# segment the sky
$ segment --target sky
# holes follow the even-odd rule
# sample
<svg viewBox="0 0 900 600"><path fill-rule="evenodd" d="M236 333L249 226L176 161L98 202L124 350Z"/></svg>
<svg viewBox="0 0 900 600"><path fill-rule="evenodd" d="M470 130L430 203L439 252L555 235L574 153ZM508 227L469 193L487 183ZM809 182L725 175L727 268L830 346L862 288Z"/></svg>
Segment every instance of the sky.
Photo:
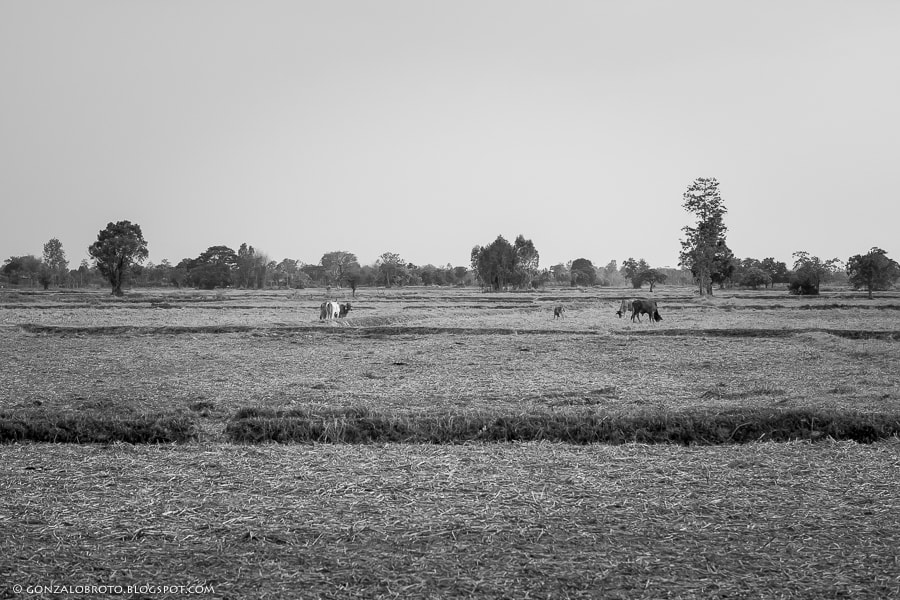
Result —
<svg viewBox="0 0 900 600"><path fill-rule="evenodd" d="M726 209L727 242L737 257L774 257L791 265L793 251L844 259L877 246L900 259L900 3L893 0L621 1L585 0L177 0L1 0L0 19L0 262L11 256L40 255L47 240L59 238L74 269L107 223L126 219L140 225L153 263L196 257L209 246L247 244L277 261L290 258L317 264L324 253L343 249L368 265L389 251L416 265L469 265L472 247L521 234L535 243L543 268L584 257L601 266L633 256L658 267L677 266L683 227L695 221L682 207L684 192L697 177L717 177Z"/></svg>

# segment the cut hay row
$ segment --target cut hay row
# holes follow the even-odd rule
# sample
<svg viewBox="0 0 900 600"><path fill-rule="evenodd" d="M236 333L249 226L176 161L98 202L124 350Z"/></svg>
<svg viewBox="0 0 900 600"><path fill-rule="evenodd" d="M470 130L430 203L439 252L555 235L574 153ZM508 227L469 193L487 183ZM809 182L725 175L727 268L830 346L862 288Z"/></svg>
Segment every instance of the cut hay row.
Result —
<svg viewBox="0 0 900 600"><path fill-rule="evenodd" d="M633 414L609 413L587 410L561 410L543 413L507 414L485 411L434 413L409 413L376 411L363 407L310 407L285 411L252 407L239 410L224 427L223 438L236 443L312 443L357 444L409 443L454 444L470 442L494 442L547 441L577 444L655 443L716 445L762 441L845 440L867 443L900 435L900 414L879 414L837 411L751 409L726 411L641 412ZM0 443L30 441L60 443L100 443L123 442L138 444L185 442L198 438L198 426L194 416L182 414L121 415L90 412L31 411L0 412Z"/></svg>
<svg viewBox="0 0 900 600"><path fill-rule="evenodd" d="M152 414L122 415L86 412L33 411L0 411L0 443L10 443L28 441L58 443L103 443L122 442L136 444L150 444L186 442L197 438L197 425L191 416L180 414Z"/></svg>
<svg viewBox="0 0 900 600"><path fill-rule="evenodd" d="M278 442L283 443L413 443L452 444L470 442L550 441L577 444L667 443L709 445L763 441L842 440L870 443L900 435L900 413L878 414L838 411L751 409L724 411L693 410L677 412L646 411L633 414L620 414L590 411L558 411L545 413L505 414L472 411L446 414L380 412L361 407L339 409L321 407L283 411L254 408L241 409L225 427L225 437L231 441L242 443Z"/></svg>

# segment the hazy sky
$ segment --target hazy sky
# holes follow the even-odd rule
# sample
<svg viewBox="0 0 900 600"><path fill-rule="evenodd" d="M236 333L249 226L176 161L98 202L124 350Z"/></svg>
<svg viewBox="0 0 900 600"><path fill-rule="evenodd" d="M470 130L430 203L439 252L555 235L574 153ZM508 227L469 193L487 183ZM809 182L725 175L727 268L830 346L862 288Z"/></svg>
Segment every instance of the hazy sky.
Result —
<svg viewBox="0 0 900 600"><path fill-rule="evenodd" d="M236 1L214 0L0 0L0 258L41 252L46 240L59 238L74 269L108 221L130 220L141 225L153 262L195 257L209 246L248 243L276 260L292 258L315 264L326 251L350 250L366 265L388 250L415 264L468 265L472 246L522 234L534 241L544 267L582 257L600 264L633 256L656 266L676 266L683 228L692 219L681 207L684 192L696 177L716 177L727 209L728 244L738 257L775 257L790 264L794 250L843 259L878 245L900 260L900 3L895 0L647 1L407 0Z"/></svg>

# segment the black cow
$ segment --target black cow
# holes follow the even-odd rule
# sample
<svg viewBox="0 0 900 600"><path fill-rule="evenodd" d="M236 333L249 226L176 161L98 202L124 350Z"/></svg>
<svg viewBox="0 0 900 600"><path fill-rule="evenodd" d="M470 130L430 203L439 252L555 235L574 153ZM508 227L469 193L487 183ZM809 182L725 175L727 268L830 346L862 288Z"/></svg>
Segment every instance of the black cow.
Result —
<svg viewBox="0 0 900 600"><path fill-rule="evenodd" d="M350 312L351 308L351 304L348 302L346 303L341 303L339 306L339 317L342 318L346 316Z"/></svg>
<svg viewBox="0 0 900 600"><path fill-rule="evenodd" d="M655 300L635 299L632 303L632 322L637 318L638 322L641 322L640 315L645 314L649 315L651 319L651 322L658 322L662 320L662 318L659 314L657 304Z"/></svg>
<svg viewBox="0 0 900 600"><path fill-rule="evenodd" d="M561 318L564 316L565 309L561 306L556 306L554 309L553 313L554 315L554 319Z"/></svg>

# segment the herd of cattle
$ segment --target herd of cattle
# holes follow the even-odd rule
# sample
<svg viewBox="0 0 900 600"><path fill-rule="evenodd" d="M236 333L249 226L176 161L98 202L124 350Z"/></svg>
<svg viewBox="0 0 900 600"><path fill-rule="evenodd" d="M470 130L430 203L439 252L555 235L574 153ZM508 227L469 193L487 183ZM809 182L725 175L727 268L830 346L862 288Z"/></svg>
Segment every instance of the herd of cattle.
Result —
<svg viewBox="0 0 900 600"><path fill-rule="evenodd" d="M623 299L616 313L619 318L623 317L627 312L631 312L631 319L633 323L636 317L639 323L641 315L649 315L651 322L660 322L662 318L659 313L656 301L644 299L635 299L627 300ZM319 320L331 320L347 316L351 309L351 303L340 303L331 301L321 303ZM556 306L553 311L553 320L564 317L565 310L564 306Z"/></svg>

